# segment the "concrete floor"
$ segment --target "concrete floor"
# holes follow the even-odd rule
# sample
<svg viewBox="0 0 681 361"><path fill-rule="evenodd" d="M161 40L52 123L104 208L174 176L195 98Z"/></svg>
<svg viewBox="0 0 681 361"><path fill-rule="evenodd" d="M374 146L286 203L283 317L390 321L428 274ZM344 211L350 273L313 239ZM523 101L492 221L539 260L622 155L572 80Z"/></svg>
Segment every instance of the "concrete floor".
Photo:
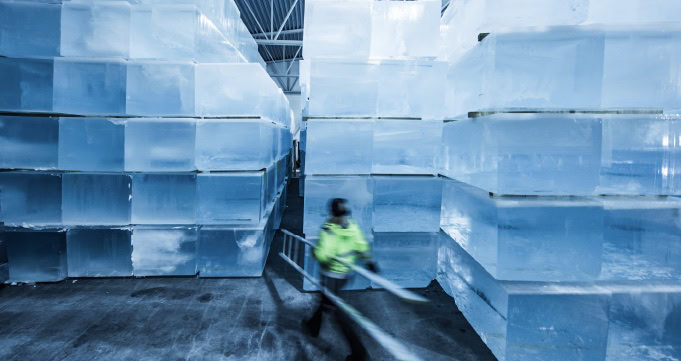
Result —
<svg viewBox="0 0 681 361"><path fill-rule="evenodd" d="M300 320L310 315L318 294L302 292L302 280L293 269L281 261L277 255L281 240L280 233L274 241L263 278L238 279L152 278L67 280L61 283L0 287L0 360L304 360L343 360L350 351L332 322L325 322L319 338L312 339L300 334ZM402 341L425 360L494 360L493 356L456 307L455 302L434 282L428 288L417 291L432 301L426 305L415 305L403 303L384 291L345 292L341 296L385 330ZM289 190L288 207L281 226L300 234L302 228L302 198L298 197L297 184L294 180ZM390 355L366 335L361 334L373 360L391 360Z"/></svg>

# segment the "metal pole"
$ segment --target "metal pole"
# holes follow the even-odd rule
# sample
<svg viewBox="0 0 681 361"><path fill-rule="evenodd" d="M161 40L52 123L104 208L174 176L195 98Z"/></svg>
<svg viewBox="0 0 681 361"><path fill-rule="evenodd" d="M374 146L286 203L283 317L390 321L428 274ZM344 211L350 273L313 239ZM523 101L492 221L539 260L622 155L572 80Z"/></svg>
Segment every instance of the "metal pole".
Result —
<svg viewBox="0 0 681 361"><path fill-rule="evenodd" d="M275 37L274 36L274 40L277 40L280 34L287 22L291 14L298 2L298 0L295 0L293 4L289 10L277 33Z"/></svg>

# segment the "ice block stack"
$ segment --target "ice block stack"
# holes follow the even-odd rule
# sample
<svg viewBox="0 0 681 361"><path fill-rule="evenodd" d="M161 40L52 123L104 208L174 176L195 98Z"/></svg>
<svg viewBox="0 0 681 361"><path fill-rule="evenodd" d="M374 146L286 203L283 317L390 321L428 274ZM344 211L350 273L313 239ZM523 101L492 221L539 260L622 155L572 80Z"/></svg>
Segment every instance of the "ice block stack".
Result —
<svg viewBox="0 0 681 361"><path fill-rule="evenodd" d="M373 251L384 276L404 286L425 287L435 278L437 245L442 185L437 173L436 159L441 139L446 63L433 60L439 51L439 26L440 2L435 0L400 1L345 0L339 1L307 0L306 5L304 43L303 51L305 60L301 62L301 84L303 95L303 116L306 121L304 234L314 240L329 215L328 204L333 197L348 198L354 220L359 223L369 241L373 243ZM350 287L364 288L372 286L357 279ZM306 267L314 272L315 264L308 254Z"/></svg>
<svg viewBox="0 0 681 361"><path fill-rule="evenodd" d="M441 225L443 232L438 261L438 280L499 360L681 360L681 198L681 163L681 14L678 1L526 1L527 7L519 7L516 1L483 1L453 1L443 19L443 28L462 38L449 38L443 48L468 50L450 59L441 173L447 177L444 184Z"/></svg>
<svg viewBox="0 0 681 361"><path fill-rule="evenodd" d="M240 19L238 10L232 0L48 1L0 1L0 161L0 222L5 222L0 237L0 252L6 242L10 282L56 281L69 277L197 275L204 277L260 276L273 234L279 226L288 171L291 137L288 127L292 114L285 97L264 70L256 45Z"/></svg>

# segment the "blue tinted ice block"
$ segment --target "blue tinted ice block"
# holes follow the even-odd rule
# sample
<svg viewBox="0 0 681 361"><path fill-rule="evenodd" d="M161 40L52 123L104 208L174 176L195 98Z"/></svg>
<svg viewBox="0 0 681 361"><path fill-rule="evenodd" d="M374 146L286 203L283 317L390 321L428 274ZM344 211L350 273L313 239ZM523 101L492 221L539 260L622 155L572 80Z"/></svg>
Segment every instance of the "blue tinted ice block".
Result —
<svg viewBox="0 0 681 361"><path fill-rule="evenodd" d="M378 92L376 108L376 117L399 117L442 120L444 106L446 83L447 63L436 61L398 61L381 61L379 67ZM315 86L310 92L314 97ZM372 67L371 63L365 65Z"/></svg>
<svg viewBox="0 0 681 361"><path fill-rule="evenodd" d="M6 58L0 57L0 79L2 79L2 87L0 87L0 110L4 111L31 112L51 112L53 109L53 93L54 61L50 59L40 59Z"/></svg>
<svg viewBox="0 0 681 361"><path fill-rule="evenodd" d="M403 287L414 288L421 288L426 287L436 278L437 266L437 258L439 242L439 233L373 233L373 254L380 269L381 276ZM372 284L372 288L381 288L377 284Z"/></svg>
<svg viewBox="0 0 681 361"><path fill-rule="evenodd" d="M132 205L131 220L133 224L194 224L196 219L196 174L132 174Z"/></svg>
<svg viewBox="0 0 681 361"><path fill-rule="evenodd" d="M128 62L126 103L127 114L141 116L190 116L195 114L195 64L191 62L165 61L135 60Z"/></svg>
<svg viewBox="0 0 681 361"><path fill-rule="evenodd" d="M273 143L272 129L276 126L267 121L242 120L205 119L197 121L196 127L196 169L212 171L219 170L260 170L269 167L273 160L271 154Z"/></svg>
<svg viewBox="0 0 681 361"><path fill-rule="evenodd" d="M32 117L0 116L0 168L11 169L57 169L57 154L59 135L59 123L58 118L48 117Z"/></svg>
<svg viewBox="0 0 681 361"><path fill-rule="evenodd" d="M372 166L373 140L374 135L373 120L325 119L309 119L307 123L307 130L309 137L307 144L307 156L305 168L306 175L337 175L348 174L352 175L371 174Z"/></svg>
<svg viewBox="0 0 681 361"><path fill-rule="evenodd" d="M442 136L443 125L442 121L387 119L380 119L374 121L373 144L373 162L371 170L372 174L428 174L433 175L438 173L437 166L437 157L439 153Z"/></svg>
<svg viewBox="0 0 681 361"><path fill-rule="evenodd" d="M75 118L61 117L59 121L59 170L99 171L123 171L124 167L125 141L125 121L113 118Z"/></svg>
<svg viewBox="0 0 681 361"><path fill-rule="evenodd" d="M67 276L66 232L62 230L46 230L40 231L19 230L4 232L4 237L7 242L9 277L9 282L54 282L64 280Z"/></svg>
<svg viewBox="0 0 681 361"><path fill-rule="evenodd" d="M0 1L0 55L9 56L59 56L60 47L61 5L26 1Z"/></svg>
<svg viewBox="0 0 681 361"><path fill-rule="evenodd" d="M138 276L192 276L197 274L197 265L196 252L198 240L198 232L196 227L144 227L138 226L133 229L132 238L132 255L133 275Z"/></svg>
<svg viewBox="0 0 681 361"><path fill-rule="evenodd" d="M372 24L370 57L373 59L403 57L411 58L416 57L436 58L440 50L440 20L442 4L436 0L404 1L372 2Z"/></svg>
<svg viewBox="0 0 681 361"><path fill-rule="evenodd" d="M125 131L125 171L168 171L172 172L183 171L191 171L195 169L194 158L196 123L191 119L127 119Z"/></svg>
<svg viewBox="0 0 681 361"><path fill-rule="evenodd" d="M116 174L96 173L92 174L80 173L65 173L63 177L62 200L63 223L67 225L130 225L131 199L131 176L126 174Z"/></svg>
<svg viewBox="0 0 681 361"><path fill-rule="evenodd" d="M62 223L62 176L58 174L26 172L8 172L0 174L0 189L1 193L0 202L0 221L8 225L21 225L25 226L40 225L58 225Z"/></svg>
<svg viewBox="0 0 681 361"><path fill-rule="evenodd" d="M454 180L444 179L441 228L449 235L493 276L497 279L531 281L585 281L598 279L601 271L603 240L603 205L596 200L588 198L566 197L505 197L491 196L488 192Z"/></svg>
<svg viewBox="0 0 681 361"><path fill-rule="evenodd" d="M305 2L305 13L303 57L306 59L330 57L355 58L368 58L370 53L371 45L372 11L372 1L338 1L310 0Z"/></svg>
<svg viewBox="0 0 681 361"><path fill-rule="evenodd" d="M371 231L374 201L374 183L372 178L368 176L335 176L331 177L319 176L305 176L304 223L303 231L307 237L316 237L319 233L321 228L330 216L329 203L333 198L344 198L348 200L348 204L354 220L366 234Z"/></svg>
<svg viewBox="0 0 681 361"><path fill-rule="evenodd" d="M266 188L265 171L252 172L205 173L197 175L197 223L202 224L258 224L264 212L263 199L267 197Z"/></svg>
<svg viewBox="0 0 681 361"><path fill-rule="evenodd" d="M68 230L67 239L68 277L121 277L132 276L131 245L131 230L124 228L117 229L95 228L78 228Z"/></svg>
<svg viewBox="0 0 681 361"><path fill-rule="evenodd" d="M136 38L136 33L131 37L130 26L130 4L125 1L64 1L62 6L61 21L61 55L67 57L116 57L129 58L131 38Z"/></svg>
<svg viewBox="0 0 681 361"><path fill-rule="evenodd" d="M378 232L438 232L440 227L440 218L442 194L442 178L436 177L390 176L375 176L374 181L373 218L373 231Z"/></svg>

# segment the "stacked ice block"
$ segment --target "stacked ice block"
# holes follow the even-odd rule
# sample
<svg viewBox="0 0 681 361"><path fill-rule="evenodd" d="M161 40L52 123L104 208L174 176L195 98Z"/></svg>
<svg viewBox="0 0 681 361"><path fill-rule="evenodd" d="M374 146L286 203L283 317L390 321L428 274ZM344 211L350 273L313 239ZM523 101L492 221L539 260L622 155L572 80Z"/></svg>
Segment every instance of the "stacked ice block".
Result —
<svg viewBox="0 0 681 361"><path fill-rule="evenodd" d="M439 48L439 22L440 2L431 0L409 1L366 1L348 0L338 1L308 0L306 4L304 47L305 60L301 62L301 83L304 103L303 116L305 120L305 200L304 233L309 239L317 239L321 227L329 217L328 202L335 197L348 198L354 220L358 223L373 246L373 252L384 277L408 287L425 287L436 277L436 258L442 185L436 168L443 128L442 113L444 98L446 63L434 60ZM372 287L367 281L356 279L349 288ZM317 266L308 253L305 267L315 273Z"/></svg>
<svg viewBox="0 0 681 361"><path fill-rule="evenodd" d="M0 222L4 222L0 240L0 265L8 261L10 282L58 281L68 277L158 276L174 275L212 277L259 276L283 212L291 142L289 126L292 116L286 98L264 70L254 42L242 22L232 0L130 1L0 1L0 12L0 166Z"/></svg>
<svg viewBox="0 0 681 361"><path fill-rule="evenodd" d="M443 27L461 35L461 39L449 38L445 47L471 49L450 62L448 76L447 120L444 125L441 174L445 175L441 219L442 235L438 264L438 280L499 360L681 360L681 202L676 196L681 195L681 94L679 85L681 18L677 1L624 1L527 2L536 6L519 7L516 1L494 1L453 1L443 19ZM516 27L520 25L549 26L538 28ZM601 25L578 25L597 21Z"/></svg>

